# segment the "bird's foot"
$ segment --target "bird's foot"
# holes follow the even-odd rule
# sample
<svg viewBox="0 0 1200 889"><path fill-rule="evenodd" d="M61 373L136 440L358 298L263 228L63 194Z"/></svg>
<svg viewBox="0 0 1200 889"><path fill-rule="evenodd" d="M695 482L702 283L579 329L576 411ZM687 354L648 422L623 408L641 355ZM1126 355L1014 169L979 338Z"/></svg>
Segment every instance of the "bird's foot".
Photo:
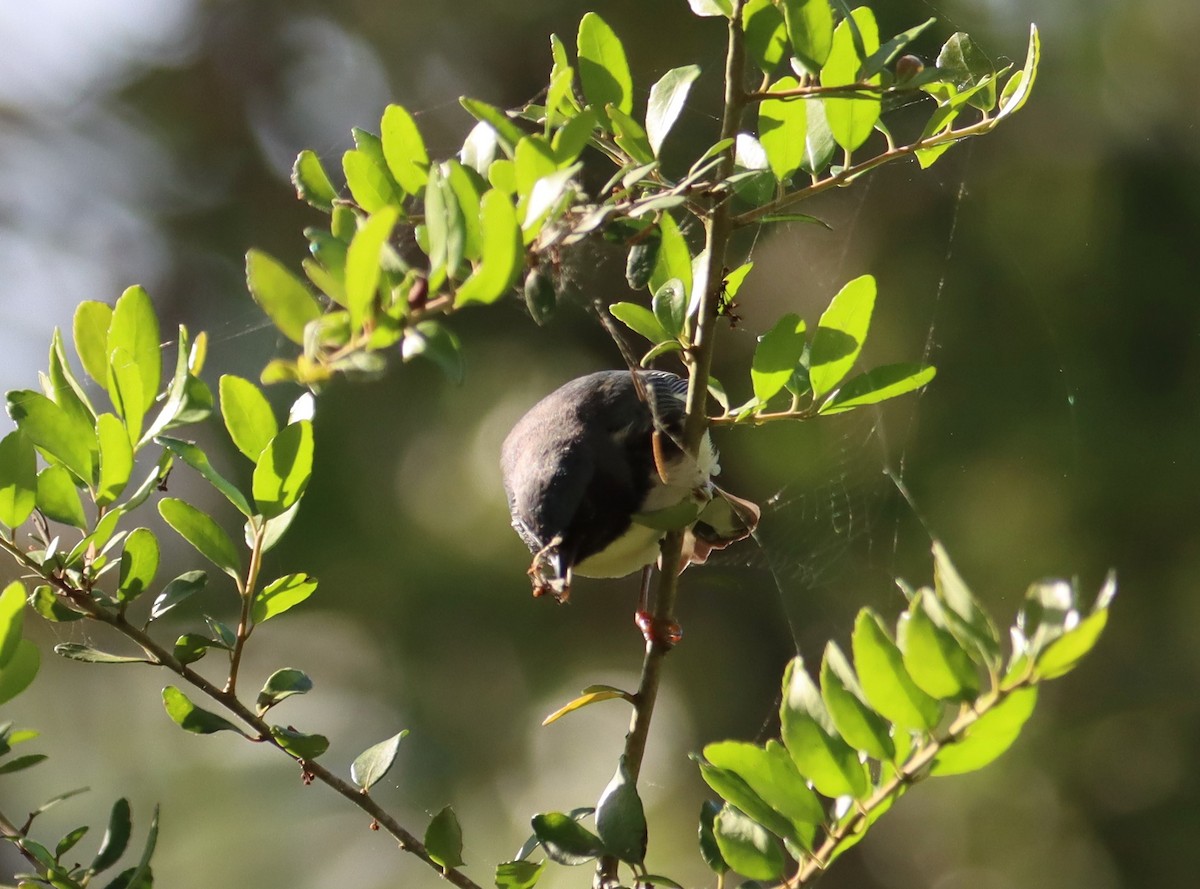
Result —
<svg viewBox="0 0 1200 889"><path fill-rule="evenodd" d="M668 650L681 641L683 634L680 625L672 620L662 620L655 617L651 612L644 610L638 610L635 614L635 623L641 631L648 644L664 650Z"/></svg>

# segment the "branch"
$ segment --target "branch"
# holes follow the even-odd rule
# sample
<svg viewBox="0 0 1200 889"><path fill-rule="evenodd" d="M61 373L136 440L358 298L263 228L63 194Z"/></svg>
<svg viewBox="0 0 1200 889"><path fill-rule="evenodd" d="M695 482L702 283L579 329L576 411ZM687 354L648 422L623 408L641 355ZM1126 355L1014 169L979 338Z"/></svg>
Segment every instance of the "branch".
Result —
<svg viewBox="0 0 1200 889"><path fill-rule="evenodd" d="M26 837L25 831L19 828L2 813L0 813L0 837L11 840L23 858L39 873L46 874L46 869L42 862L25 847L23 841Z"/></svg>
<svg viewBox="0 0 1200 889"><path fill-rule="evenodd" d="M683 432L683 446L690 453L695 454L708 425L707 391L725 256L733 227L729 200L722 198L708 216L705 227L708 267L688 353L691 357L686 419ZM624 749L625 763L632 781L636 784L642 763L660 682L663 659L671 647L652 638L647 643L638 690L634 698L634 711ZM725 100L720 139L735 139L747 100L743 82L745 64L742 13L746 0L736 0L729 22L725 75ZM656 626L668 626L675 623L674 609L677 596L683 532L675 531L668 534L662 545L660 582L656 594L653 619ZM617 863L614 858L602 858L597 871L597 885L615 882ZM719 182L733 174L735 147L731 144L722 155L715 176Z"/></svg>
<svg viewBox="0 0 1200 889"><path fill-rule="evenodd" d="M142 649L154 664L168 669L250 727L255 733L249 740L268 744L295 761L294 757L280 746L272 736L270 726L232 692L220 688L175 658L173 654L142 630L129 623L123 615L106 610L86 592L72 586L56 574L48 573L10 541L0 536L0 547L22 565L53 585L73 606L92 619L108 625ZM318 762L311 760L299 760L305 775L319 781L338 793L372 818L374 823L395 839L401 849L414 855L436 870L449 882L461 889L483 889L456 868L444 868L431 857L422 842L375 802L367 793L335 775Z"/></svg>
<svg viewBox="0 0 1200 889"><path fill-rule="evenodd" d="M814 195L848 183L857 177L875 168L896 160L913 155L919 150L957 141L990 132L999 121L999 117L986 117L976 123L960 129L951 129L936 135L920 139L908 145L893 148L868 160L852 166L847 166L838 173L792 192L733 218L733 225L737 227L749 225L788 208Z"/></svg>

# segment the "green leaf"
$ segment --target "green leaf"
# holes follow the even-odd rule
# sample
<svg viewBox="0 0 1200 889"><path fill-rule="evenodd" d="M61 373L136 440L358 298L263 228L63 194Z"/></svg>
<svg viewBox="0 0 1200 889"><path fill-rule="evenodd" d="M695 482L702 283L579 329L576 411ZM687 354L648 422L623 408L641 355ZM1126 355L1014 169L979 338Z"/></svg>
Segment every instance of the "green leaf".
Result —
<svg viewBox="0 0 1200 889"><path fill-rule="evenodd" d="M784 857L778 843L764 828L749 817L731 806L726 805L716 817L714 824L714 835L722 857L732 869L751 879L769 881L780 879L784 871Z"/></svg>
<svg viewBox="0 0 1200 889"><path fill-rule="evenodd" d="M966 33L960 31L952 35L944 44L936 60L936 65L944 79L953 84L959 93L966 91L986 80L988 85L970 97L969 104L989 112L996 104L995 68L991 62Z"/></svg>
<svg viewBox="0 0 1200 889"><path fill-rule="evenodd" d="M1037 687L1027 687L1012 692L1000 703L987 711L968 727L962 739L944 746L933 761L930 774L936 776L945 776L965 773L977 770L992 762L1008 749L1020 734L1021 729L1032 713L1037 701L1038 691Z"/></svg>
<svg viewBox="0 0 1200 889"><path fill-rule="evenodd" d="M81 643L59 643L54 647L54 652L64 658L86 663L108 664L152 663L149 658L117 655L102 651Z"/></svg>
<svg viewBox="0 0 1200 889"><path fill-rule="evenodd" d="M651 227L630 247L626 264L626 280L631 290L638 290L647 285L654 269L661 244L661 235L657 227Z"/></svg>
<svg viewBox="0 0 1200 889"><path fill-rule="evenodd" d="M49 368L48 372L50 388L46 393L53 400L83 423L91 425L95 419L95 411L81 385L71 369L60 331L57 327L53 331L49 357Z"/></svg>
<svg viewBox="0 0 1200 889"><path fill-rule="evenodd" d="M211 464L206 454L195 444L165 436L159 436L156 440L161 446L177 456L197 471L233 505L244 515L249 517L255 514L243 493L234 485L222 476Z"/></svg>
<svg viewBox="0 0 1200 889"><path fill-rule="evenodd" d="M581 19L578 32L578 69L583 91L588 103L598 109L611 104L627 114L632 113L632 80L623 45L605 21L594 12L588 12Z"/></svg>
<svg viewBox="0 0 1200 889"><path fill-rule="evenodd" d="M801 166L804 159L807 125L806 102L802 99L770 99L762 101L759 106L758 129L759 140L767 154L771 170L781 182L788 180ZM799 80L789 76L778 80L771 85L769 91L783 91L799 88Z"/></svg>
<svg viewBox="0 0 1200 889"><path fill-rule="evenodd" d="M0 765L0 775L14 773L25 770L37 765L46 760L48 756L44 754L28 754L10 760ZM86 832L86 827L82 829Z"/></svg>
<svg viewBox="0 0 1200 889"><path fill-rule="evenodd" d="M119 400L124 403L123 415L131 432L130 439L136 441L141 429L141 419L157 397L162 371L161 337L157 318L150 297L143 288L134 286L127 289L117 301L114 307L108 332L106 349L112 371L121 379L120 368L113 365L115 353L120 352L128 356L139 380L141 400L133 403L123 396ZM111 394L113 382L106 380ZM121 406L114 397L119 413Z"/></svg>
<svg viewBox="0 0 1200 889"><path fill-rule="evenodd" d="M853 19L843 20L834 31L832 47L826 62L821 70L821 85L828 88L856 83L864 60L879 49L878 28L872 11L866 6L853 10ZM882 104L880 98L860 92L851 97L831 97L822 99L830 130L838 144L849 153L856 150L867 140L880 116ZM866 81L873 84L881 82L877 73ZM864 56L860 56L857 38L861 38L861 46Z"/></svg>
<svg viewBox="0 0 1200 889"><path fill-rule="evenodd" d="M561 169L574 163L589 144L598 125L598 114L592 109L584 109L553 135L552 145L556 162Z"/></svg>
<svg viewBox="0 0 1200 889"><path fill-rule="evenodd" d="M501 109L478 100L464 97L459 100L464 109L476 119L490 127L495 133L504 149L510 156L525 134Z"/></svg>
<svg viewBox="0 0 1200 889"><path fill-rule="evenodd" d="M703 780L726 801L748 815L776 835L800 843L802 839L796 825L766 802L738 775L731 771L701 760L696 760ZM715 749L719 755L723 755L719 744Z"/></svg>
<svg viewBox="0 0 1200 889"><path fill-rule="evenodd" d="M241 574L240 559L231 540L221 527L208 515L185 501L175 498L165 498L158 503L159 513L170 526L203 555L236 580Z"/></svg>
<svg viewBox="0 0 1200 889"><path fill-rule="evenodd" d="M318 734L307 734L290 727L271 726L271 735L278 745L285 751L297 759L306 761L315 759L327 751L330 742L325 736Z"/></svg>
<svg viewBox="0 0 1200 889"><path fill-rule="evenodd" d="M632 330L654 343L659 343L672 338L652 311L636 303L620 302L609 306L609 312L616 318Z"/></svg>
<svg viewBox="0 0 1200 889"><path fill-rule="evenodd" d="M917 37L938 20L935 18L930 18L922 23L896 35L884 43L864 61L859 73L859 79L870 77L880 71L889 64Z"/></svg>
<svg viewBox="0 0 1200 889"><path fill-rule="evenodd" d="M187 633L178 637L173 647L173 656L182 664L190 664L202 659L214 645L213 640L199 633Z"/></svg>
<svg viewBox="0 0 1200 889"><path fill-rule="evenodd" d="M699 821L698 840L701 854L705 862L713 872L721 876L729 870L729 866L722 856L715 837L715 820L722 808L722 804L712 800L706 800L702 803Z"/></svg>
<svg viewBox="0 0 1200 889"><path fill-rule="evenodd" d="M820 99L806 99L807 133L805 143L804 160L801 167L805 172L816 175L822 172L829 166L837 146L829 126L824 104Z"/></svg>
<svg viewBox="0 0 1200 889"><path fill-rule="evenodd" d="M207 573L198 569L184 573L169 582L159 595L155 599L150 612L150 620L157 619L188 598L202 590L207 582Z"/></svg>
<svg viewBox="0 0 1200 889"><path fill-rule="evenodd" d="M532 889L538 881L546 867L546 861L537 863L521 860L498 864L493 882L498 889Z"/></svg>
<svg viewBox="0 0 1200 889"><path fill-rule="evenodd" d="M87 521L79 494L67 469L61 465L51 465L44 470L37 476L36 501L38 509L50 519L82 529L87 528Z"/></svg>
<svg viewBox="0 0 1200 889"><path fill-rule="evenodd" d="M1026 63L1023 68L1015 73L1006 85L1001 98L998 119L1002 119L1014 113L1024 106L1032 90L1040 61L1041 47L1039 31L1034 23L1030 25L1030 41L1028 46Z"/></svg>
<svg viewBox="0 0 1200 889"><path fill-rule="evenodd" d="M746 52L749 57L764 74L769 75L777 68L785 53L788 43L787 29L783 15L772 0L750 0L744 7L743 16Z"/></svg>
<svg viewBox="0 0 1200 889"><path fill-rule="evenodd" d="M701 17L708 17L723 16L729 19L732 15L732 0L687 0L694 14Z"/></svg>
<svg viewBox="0 0 1200 889"><path fill-rule="evenodd" d="M84 484L92 484L98 448L95 432L91 425L83 422L40 393L29 390L14 390L7 393L6 406L8 414L34 445L68 469Z"/></svg>
<svg viewBox="0 0 1200 889"><path fill-rule="evenodd" d="M278 432L278 424L273 411L264 394L254 383L237 376L223 375L219 381L220 406L225 425L236 447L254 463L258 460L263 450Z"/></svg>
<svg viewBox="0 0 1200 889"><path fill-rule="evenodd" d="M863 609L858 613L852 638L852 648L859 679L867 702L879 713L902 729L928 731L936 725L941 715L941 705L917 686L905 669L901 653L886 631L879 617L869 609Z"/></svg>
<svg viewBox="0 0 1200 889"><path fill-rule="evenodd" d="M834 31L832 10L828 0L783 0L783 10L788 39L792 46L792 53L809 73L816 74L826 62L832 47Z"/></svg>
<svg viewBox="0 0 1200 889"><path fill-rule="evenodd" d="M474 272L458 289L455 299L456 307L476 302L488 305L503 296L515 283L522 267L524 253L522 235L515 208L507 195L495 188L485 193L480 203L480 222L482 238L480 263Z"/></svg>
<svg viewBox="0 0 1200 889"><path fill-rule="evenodd" d="M40 652L36 645L27 639L21 639L11 657L0 668L0 704L6 703L25 690L35 677L40 666Z"/></svg>
<svg viewBox="0 0 1200 889"><path fill-rule="evenodd" d="M1108 606L1115 592L1116 586L1115 575L1110 574L1097 599L1097 604L1089 615L1044 648L1036 659L1037 674L1044 679L1056 678L1070 671L1097 643L1106 625L1108 617Z"/></svg>
<svg viewBox="0 0 1200 889"><path fill-rule="evenodd" d="M92 301L84 301L77 306L73 321L73 336L75 348L86 373L100 386L106 386L108 370L108 353L107 344L112 315L112 308L103 303Z"/></svg>
<svg viewBox="0 0 1200 889"><path fill-rule="evenodd" d="M692 84L701 73L698 65L689 65L669 70L651 88L647 105L645 132L654 155L658 155L664 141L685 105Z"/></svg>
<svg viewBox="0 0 1200 889"><path fill-rule="evenodd" d="M342 158L342 166L348 187L354 200L362 210L368 213L375 213L389 206L400 206L404 197L391 175L382 156L376 157L370 152L359 149L346 151Z"/></svg>
<svg viewBox="0 0 1200 889"><path fill-rule="evenodd" d="M643 805L636 788L636 784L628 771L623 755L619 760L617 770L602 794L596 808L596 827L607 853L627 863L641 865L645 858L648 834Z"/></svg>
<svg viewBox="0 0 1200 889"><path fill-rule="evenodd" d="M817 687L807 673L801 658L797 655L789 664L785 672L780 716L783 741L801 773L821 793L829 797L848 795L861 796L869 789L866 777L854 750L841 738L827 712Z"/></svg>
<svg viewBox="0 0 1200 889"><path fill-rule="evenodd" d="M863 692L848 660L837 644L831 641L827 644L821 668L820 681L822 696L835 728L851 746L881 761L891 760L895 755L895 749L885 720L865 703Z"/></svg>
<svg viewBox="0 0 1200 889"><path fill-rule="evenodd" d="M131 601L147 590L153 581L159 562L159 548L154 534L148 528L137 528L126 537L120 563L117 599L122 602Z"/></svg>
<svg viewBox="0 0 1200 889"><path fill-rule="evenodd" d="M351 776L356 785L365 792L385 776L394 764L400 741L410 732L406 729L376 744L359 754L351 765Z"/></svg>
<svg viewBox="0 0 1200 889"><path fill-rule="evenodd" d="M567 814L556 812L535 815L532 820L532 826L535 834L551 860L563 865L574 866L587 863L605 852L601 839L583 827Z"/></svg>
<svg viewBox="0 0 1200 889"><path fill-rule="evenodd" d="M134 454L129 431L121 420L112 413L102 413L96 419L96 430L99 452L99 476L97 484L95 501L98 506L106 506L115 501L127 484L134 466Z"/></svg>
<svg viewBox="0 0 1200 889"><path fill-rule="evenodd" d="M82 619L84 614L69 607L57 596L49 585L43 584L36 588L30 603L34 610L45 619L52 622L69 622Z"/></svg>
<svg viewBox="0 0 1200 889"><path fill-rule="evenodd" d="M59 860L68 852L87 834L89 827L85 825L71 831L62 838L56 846L55 853L55 858ZM42 755L41 759L47 758Z"/></svg>
<svg viewBox="0 0 1200 889"><path fill-rule="evenodd" d="M462 831L456 815L450 806L446 806L433 817L425 832L424 843L431 858L444 868L455 868L463 865L462 852L463 844Z"/></svg>
<svg viewBox="0 0 1200 889"><path fill-rule="evenodd" d="M108 826L98 851L89 868L93 873L99 873L113 866L126 851L131 834L132 826L130 806L127 799L121 798L114 803L111 811Z"/></svg>
<svg viewBox="0 0 1200 889"><path fill-rule="evenodd" d="M475 171L454 160L448 160L442 166L445 181L451 190L460 212L459 219L464 231L463 258L476 263L481 257L483 235L480 217L480 208L482 195L487 189L487 184Z"/></svg>
<svg viewBox="0 0 1200 889"><path fill-rule="evenodd" d="M682 336L689 306L689 298L682 281L678 279L671 279L656 290L652 302L652 310L655 317L670 339L678 339Z"/></svg>
<svg viewBox="0 0 1200 889"><path fill-rule="evenodd" d="M398 209L390 206L378 209L356 233L348 249L345 276L345 294L351 330L356 331L362 326L365 320L373 316L372 306L375 302L381 274L381 261L384 248L398 219Z"/></svg>
<svg viewBox="0 0 1200 889"><path fill-rule="evenodd" d="M863 275L847 283L834 297L820 319L812 344L809 375L815 398L820 398L834 389L844 378L856 361L867 336L876 298L876 284L873 275Z"/></svg>
<svg viewBox="0 0 1200 889"><path fill-rule="evenodd" d="M305 328L308 323L319 318L322 312L320 305L302 281L274 258L260 251L250 250L246 255L247 284L254 299L282 333L295 343L303 345Z"/></svg>
<svg viewBox="0 0 1200 889"><path fill-rule="evenodd" d="M412 116L402 106L391 104L386 107L381 123L382 149L390 172L402 189L411 194L417 194L426 182L429 165L429 157L423 140Z"/></svg>
<svg viewBox="0 0 1200 889"><path fill-rule="evenodd" d="M456 277L463 258L465 239L465 226L453 190L446 181L439 167L430 167L425 195L425 228L431 280L440 281L443 275Z"/></svg>
<svg viewBox="0 0 1200 889"><path fill-rule="evenodd" d="M332 212L333 204L337 197L336 191L316 153L306 148L299 153L292 168L291 179L299 198L305 201L315 208L327 213Z"/></svg>
<svg viewBox="0 0 1200 889"><path fill-rule="evenodd" d="M932 366L906 363L881 366L851 379L843 385L819 408L818 413L825 415L835 414L863 406L878 403L921 388L934 378L937 370Z"/></svg>
<svg viewBox="0 0 1200 889"><path fill-rule="evenodd" d="M302 671L294 668L283 668L275 672L267 679L256 700L256 714L261 717L271 708L290 696L307 693L313 688L313 683L310 677Z"/></svg>
<svg viewBox="0 0 1200 889"><path fill-rule="evenodd" d="M805 347L805 322L796 314L788 314L780 318L773 328L760 337L751 363L751 377L754 393L760 403L765 403L784 388L800 361Z"/></svg>
<svg viewBox="0 0 1200 889"><path fill-rule="evenodd" d="M402 357L406 362L418 356L424 356L439 366L451 382L461 383L465 371L461 345L456 335L446 327L435 321L430 320L420 322L413 327L406 328L401 347Z"/></svg>
<svg viewBox="0 0 1200 889"><path fill-rule="evenodd" d="M26 521L36 505L37 476L36 471L36 454L31 439L23 432L17 428L0 440L0 523L14 529Z"/></svg>
<svg viewBox="0 0 1200 889"><path fill-rule="evenodd" d="M973 662L956 638L945 628L940 606L929 589L917 591L898 626L898 640L906 670L918 686L929 695L940 700L964 701L973 700L979 690L979 680Z"/></svg>
<svg viewBox="0 0 1200 889"><path fill-rule="evenodd" d="M186 731L198 734L210 734L222 731L230 731L240 734L244 733L232 723L218 715L198 707L191 702L184 693L174 686L163 688L162 697L165 709L172 720Z"/></svg>
<svg viewBox="0 0 1200 889"><path fill-rule="evenodd" d="M301 499L311 477L313 457L313 434L311 421L302 420L284 427L264 448L255 466L252 489L255 502L261 514L268 518L280 515Z"/></svg>
<svg viewBox="0 0 1200 889"><path fill-rule="evenodd" d="M15 655L22 637L26 596L25 588L21 581L15 580L8 584L0 595L0 667L5 666Z"/></svg>
<svg viewBox="0 0 1200 889"><path fill-rule="evenodd" d="M762 801L796 825L820 826L825 820L825 812L816 794L807 784L785 747L772 739L764 747L745 742L729 741L710 743L703 750L704 757L715 766L732 773L742 780ZM753 816L753 809L742 809ZM771 828L770 822L763 821L764 826ZM736 806L739 801L729 799Z"/></svg>
<svg viewBox="0 0 1200 889"><path fill-rule="evenodd" d="M674 218L668 213L664 213L660 219L661 243L654 272L650 279L650 289L654 293L672 278L677 278L683 282L686 291L691 294L693 285L692 259L686 240Z"/></svg>
<svg viewBox="0 0 1200 889"><path fill-rule="evenodd" d="M288 610L306 600L317 588L317 580L301 572L280 577L265 588L256 596L252 608L252 618L255 624L261 623Z"/></svg>
<svg viewBox="0 0 1200 889"><path fill-rule="evenodd" d="M985 664L995 666L1000 660L999 636L991 619L982 608L953 565L940 541L935 540L932 545L934 564L934 587L937 599L944 604L957 619L948 627L962 641L972 643L979 651Z"/></svg>

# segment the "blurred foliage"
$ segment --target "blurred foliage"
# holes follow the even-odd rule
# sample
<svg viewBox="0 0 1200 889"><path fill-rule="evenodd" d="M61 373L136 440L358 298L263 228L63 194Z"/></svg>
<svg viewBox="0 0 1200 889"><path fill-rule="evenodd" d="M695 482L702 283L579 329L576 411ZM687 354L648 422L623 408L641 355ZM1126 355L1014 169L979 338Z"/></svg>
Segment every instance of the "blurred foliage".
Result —
<svg viewBox="0 0 1200 889"><path fill-rule="evenodd" d="M1093 4L888 3L881 29L896 31L933 13L965 24L988 53L1018 44L1036 19L1052 51L1021 126L942 160L931 177L887 169L853 195L820 200L833 234L806 225L762 235L754 249L758 274L788 284L741 301L740 313L764 329L784 309L810 316L849 275L868 267L896 302L880 306L874 360L901 360L928 338L940 373L910 422L906 411L884 413L885 443L850 447L857 426L840 436L796 429L728 433L721 442L727 470L766 498L779 491L777 525L800 525L813 575L781 593L756 558L689 577L684 619L689 640L674 656L669 695L683 706L663 714L670 757L709 738L754 735L774 708L772 685L797 645L787 615L803 615L804 650L850 629L857 602L890 603L886 575L917 574L926 541L897 496L842 497L867 529L837 546L833 518L816 531L797 515L840 494L852 495L858 465L900 467L927 524L941 532L968 576L991 579L977 593L1003 609L1006 591L1033 575L1116 564L1128 590L1104 660L1079 671L1070 690L1045 695L1039 727L988 774L910 797L908 819L881 827L863 855L850 854L829 885L919 886L1014 881L1025 886L1179 884L1190 859L1197 710L1187 692L1197 671L1194 578L1200 565L1190 495L1194 489L1196 330L1193 247L1200 214L1195 142L1189 133L1194 5L1180 0L1099 9ZM171 320L211 330L214 367L250 377L274 343L243 307L241 256L251 242L297 264L305 248L297 233L314 219L288 192L287 167L301 147L341 153L350 126L370 126L389 100L413 109L439 156L453 151L469 121L455 103L471 93L506 108L528 100L544 85L545 34L569 32L587 4L181 4L186 22L165 46L118 42L121 55L55 103L6 91L0 162L11 172L4 224L6 388L26 384L16 367L40 366L52 325L65 326L79 299L103 297L128 280L144 280ZM322 577L339 577L338 613L362 615L354 625L326 616L329 647L295 645L331 670L329 686L368 714L403 712L441 746L405 747L401 800L416 813L438 811L450 779L500 813L477 817L480 833L496 831L495 855L508 855L507 839L563 783L557 763L623 731L623 715L529 738L511 714L528 721L598 674L621 680L632 630L607 589L579 597L569 611L535 608L527 599L490 459L507 423L559 380L613 362L612 343L579 313L559 313L556 329L530 344L521 310L464 320L459 332L472 357L465 389L415 367L359 389L335 385L314 428L315 448L340 469L316 477L279 560L296 557ZM41 681L92 691L69 715L21 711L22 721L98 739L89 748L89 783L118 795L122 786L145 785L146 757L166 757L168 784L140 792L170 807L202 791L213 807L202 833L229 851L223 862L199 861L188 846L167 843L157 858L173 885L229 880L315 881L309 862L323 859L354 868L323 840L332 817L323 809L297 806L290 828L315 851L295 867L250 838L245 825L264 814L239 796L246 819L229 819L239 780L254 766L229 756L183 768L165 728L139 756L120 741L125 720L99 701L123 695L134 680L81 678L73 664L46 664ZM660 3L606 2L601 10L625 40L638 83L650 83L712 47L712 27L685 19L662 40ZM573 271L590 289L619 294L624 256L593 256ZM713 96L714 83L697 80L673 138L682 144L716 126L696 109ZM699 808L683 780L669 778L648 812ZM394 731L390 717L335 738L335 749L360 749ZM64 27L61 5L44 4L22 25L22 37ZM529 787L529 807L508 815L498 802L513 787ZM728 576L751 573L758 595L730 600ZM595 796L612 775L602 756L580 790ZM730 335L729 360L746 360L753 337ZM316 120L296 112L300 95L320 96ZM163 551L164 572L184 567L180 551ZM278 793L293 793L291 773L272 776ZM920 39L914 51L932 61L937 41ZM395 882L395 874L362 873L363 882ZM495 756L510 764L498 774L483 766Z"/></svg>

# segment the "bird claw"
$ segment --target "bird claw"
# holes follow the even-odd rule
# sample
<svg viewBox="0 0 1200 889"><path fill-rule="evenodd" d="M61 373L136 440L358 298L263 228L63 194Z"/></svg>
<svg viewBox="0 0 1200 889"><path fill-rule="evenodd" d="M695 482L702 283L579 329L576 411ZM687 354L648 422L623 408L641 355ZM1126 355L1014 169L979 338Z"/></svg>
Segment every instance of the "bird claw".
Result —
<svg viewBox="0 0 1200 889"><path fill-rule="evenodd" d="M682 630L679 624L672 620L662 620L655 617L651 612L644 610L638 610L635 614L635 623L641 631L648 644L665 650L669 650L681 641L683 636Z"/></svg>

